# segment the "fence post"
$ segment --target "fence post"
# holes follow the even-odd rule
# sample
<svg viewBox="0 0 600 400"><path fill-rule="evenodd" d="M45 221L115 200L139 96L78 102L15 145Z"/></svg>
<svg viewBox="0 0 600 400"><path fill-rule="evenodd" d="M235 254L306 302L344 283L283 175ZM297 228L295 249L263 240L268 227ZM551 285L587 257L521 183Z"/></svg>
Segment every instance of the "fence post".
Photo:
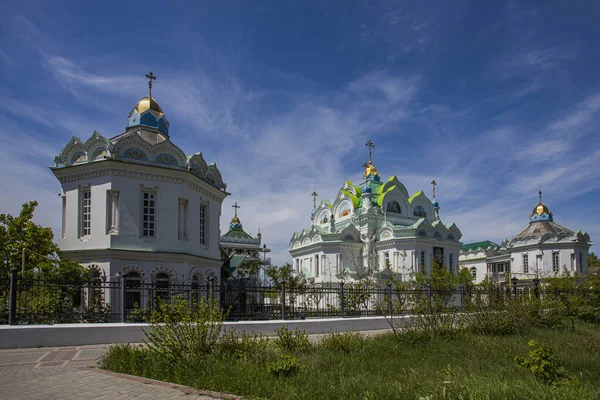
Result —
<svg viewBox="0 0 600 400"><path fill-rule="evenodd" d="M341 282L340 285L339 302L340 300L340 315L343 319L345 313L344 304L344 282Z"/></svg>
<svg viewBox="0 0 600 400"><path fill-rule="evenodd" d="M127 320L127 307L126 302L127 298L126 293L126 287L127 289L126 283L127 279L123 274L122 278L121 283L122 281L121 290L121 322L126 324Z"/></svg>
<svg viewBox="0 0 600 400"><path fill-rule="evenodd" d="M9 316L9 325L15 325L16 317L17 295L17 275L18 269L13 267L10 271L10 293Z"/></svg>
<svg viewBox="0 0 600 400"><path fill-rule="evenodd" d="M391 317L392 315L392 287L391 283L388 283L387 287L388 301L388 313Z"/></svg>
<svg viewBox="0 0 600 400"><path fill-rule="evenodd" d="M286 299L285 282L282 282L281 287L281 319L284 320L286 319L286 311L285 313L286 302L285 297Z"/></svg>

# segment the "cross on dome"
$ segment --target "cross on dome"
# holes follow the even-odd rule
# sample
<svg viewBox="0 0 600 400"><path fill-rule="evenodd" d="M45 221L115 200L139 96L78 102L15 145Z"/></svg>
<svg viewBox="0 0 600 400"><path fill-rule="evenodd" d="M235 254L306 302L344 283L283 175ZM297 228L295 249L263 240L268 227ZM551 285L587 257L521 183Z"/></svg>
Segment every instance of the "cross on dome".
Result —
<svg viewBox="0 0 600 400"><path fill-rule="evenodd" d="M152 97L151 92L153 83L152 81L157 79L157 78L153 73L151 70L149 73L144 76L149 79L148 83L149 89L149 93L148 97L151 99Z"/></svg>
<svg viewBox="0 0 600 400"><path fill-rule="evenodd" d="M369 161L372 162L372 149L376 147L375 146L374 143L370 140L365 144L368 148L369 146Z"/></svg>
<svg viewBox="0 0 600 400"><path fill-rule="evenodd" d="M316 191L314 191L310 194L313 196L313 208L316 208L316 198L318 195Z"/></svg>
<svg viewBox="0 0 600 400"><path fill-rule="evenodd" d="M237 212L239 208L241 208L241 206L239 206L237 202L235 202L234 205L231 206L235 209L235 217L237 217Z"/></svg>

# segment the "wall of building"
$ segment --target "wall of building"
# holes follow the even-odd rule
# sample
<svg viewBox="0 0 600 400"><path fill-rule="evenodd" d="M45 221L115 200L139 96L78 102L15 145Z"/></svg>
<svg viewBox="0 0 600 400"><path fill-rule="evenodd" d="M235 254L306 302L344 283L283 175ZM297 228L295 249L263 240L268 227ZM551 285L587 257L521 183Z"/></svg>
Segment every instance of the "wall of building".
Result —
<svg viewBox="0 0 600 400"><path fill-rule="evenodd" d="M219 239L219 221L221 210L221 203L213 198L203 194L176 179L150 179L159 176L168 177L170 171L163 168L145 166L141 168L148 172L147 178L110 175L80 179L62 184L66 202L64 221L64 231L60 243L61 249L66 251L110 248L128 250L185 253L218 260L220 256L218 243ZM142 190L153 190L156 194L156 226L155 237L142 237L141 227L142 211ZM84 188L91 188L91 236L81 237L81 193ZM111 223L111 197L109 190L118 191L118 234L109 234ZM205 225L206 233L206 245L200 244L200 206L201 202L207 205ZM185 237L180 236L183 231L179 217L181 211L185 214ZM189 179L193 180L195 184L209 185L190 175ZM180 199L186 199L185 212L180 207ZM120 164L127 168L128 164Z"/></svg>

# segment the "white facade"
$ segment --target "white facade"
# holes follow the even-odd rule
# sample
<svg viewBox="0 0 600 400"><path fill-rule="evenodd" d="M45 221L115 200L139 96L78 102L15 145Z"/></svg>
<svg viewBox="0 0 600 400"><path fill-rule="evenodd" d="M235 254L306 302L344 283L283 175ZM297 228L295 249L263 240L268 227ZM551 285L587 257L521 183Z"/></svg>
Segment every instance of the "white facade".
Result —
<svg viewBox="0 0 600 400"><path fill-rule="evenodd" d="M294 234L290 242L295 271L314 283L337 282L344 280L354 281L384 270L387 264L398 279L408 280L413 272L428 272L434 257L449 270L457 271L461 233L454 223L445 225L439 219L439 204L434 196L431 201L421 191L410 196L402 183L393 175L384 183L372 163L366 167L360 187L348 181L343 184L333 203L321 201L311 214L312 227Z"/></svg>
<svg viewBox="0 0 600 400"><path fill-rule="evenodd" d="M529 225L513 239L505 239L500 247L489 241L467 244L462 247L460 254L460 262L461 266L469 269L476 278L475 282L479 283L487 277L493 281L507 283L509 278L514 277L520 280L529 280L560 275L566 272L571 276L588 274L588 251L592 243L588 233L579 231L575 232L554 222L553 213L541 202L536 206L530 216Z"/></svg>
<svg viewBox="0 0 600 400"><path fill-rule="evenodd" d="M167 120L155 100L143 98L129 115L129 126L126 132L109 140L96 132L85 143L74 137L55 159L56 166L50 168L61 184L63 195L61 249L69 258L96 269L110 280L122 274L132 274L131 277L147 283L166 276L171 283L194 281L218 281L220 276L219 223L222 201L228 194L216 165L207 165L200 152L188 157L169 140Z"/></svg>

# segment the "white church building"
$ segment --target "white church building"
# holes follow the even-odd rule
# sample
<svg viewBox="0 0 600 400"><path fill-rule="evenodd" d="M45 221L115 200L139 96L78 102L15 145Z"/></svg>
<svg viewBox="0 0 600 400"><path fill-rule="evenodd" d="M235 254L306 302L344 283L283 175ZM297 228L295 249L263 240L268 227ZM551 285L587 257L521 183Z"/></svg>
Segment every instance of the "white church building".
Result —
<svg viewBox="0 0 600 400"><path fill-rule="evenodd" d="M565 270L570 276L588 274L588 252L592 242L587 232L573 231L554 222L554 215L542 201L542 191L539 191L540 200L529 216L529 223L521 232L511 239L505 239L500 246L489 241L464 244L461 249L459 259L461 267L467 268L475 279L476 284L487 278L498 283L506 283L515 276L521 282L564 274Z"/></svg>
<svg viewBox="0 0 600 400"><path fill-rule="evenodd" d="M457 271L462 233L454 223L444 224L439 217L440 204L435 197L435 181L433 181L433 198L429 199L421 190L411 195L395 175L384 181L370 160L366 165L360 185L345 180L332 203L324 199L317 205L315 200L311 217L311 227L294 233L290 241L290 251L296 273L302 275L310 282L318 283L348 281L355 281L382 271L389 265L391 272L401 279L408 280L411 273L428 271L434 259L451 271ZM374 147L370 140L366 146Z"/></svg>
<svg viewBox="0 0 600 400"><path fill-rule="evenodd" d="M154 74L145 75L149 78L149 95L138 102L128 115L128 124L124 133L108 138L96 132L85 142L74 136L55 159L55 166L50 168L60 183L62 190L62 233L59 247L69 258L98 271L102 276L115 277L124 274L131 280L141 282L161 282L163 287L180 282L217 283L220 275L221 259L219 244L219 223L222 202L227 195L226 186L216 165L207 164L202 153L187 155L171 141L169 122L151 92ZM133 295L131 302L140 302L141 298Z"/></svg>

